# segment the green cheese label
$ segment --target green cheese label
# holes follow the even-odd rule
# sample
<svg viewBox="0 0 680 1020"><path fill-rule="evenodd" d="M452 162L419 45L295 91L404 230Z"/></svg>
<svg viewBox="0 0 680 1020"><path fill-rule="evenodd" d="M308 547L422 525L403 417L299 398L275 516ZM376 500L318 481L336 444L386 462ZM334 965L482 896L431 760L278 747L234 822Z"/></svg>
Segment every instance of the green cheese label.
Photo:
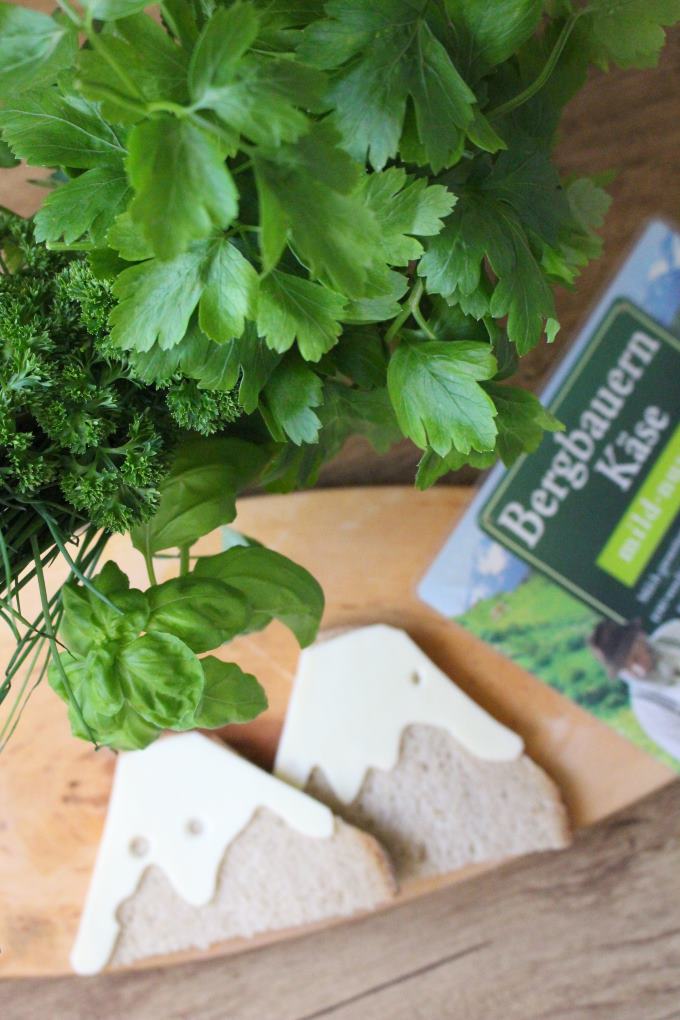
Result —
<svg viewBox="0 0 680 1020"><path fill-rule="evenodd" d="M619 301L606 314L578 362L549 406L564 425L564 432L547 435L536 453L522 458L510 469L481 511L479 525L503 545L605 615L621 622L639 617L649 630L680 614L680 342L632 304Z"/></svg>

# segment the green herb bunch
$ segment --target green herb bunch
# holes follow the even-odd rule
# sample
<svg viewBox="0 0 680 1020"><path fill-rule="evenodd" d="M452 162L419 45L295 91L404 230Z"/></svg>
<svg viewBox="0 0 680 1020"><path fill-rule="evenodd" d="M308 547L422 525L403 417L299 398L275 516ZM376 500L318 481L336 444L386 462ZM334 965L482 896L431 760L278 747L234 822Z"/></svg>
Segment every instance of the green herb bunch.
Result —
<svg viewBox="0 0 680 1020"><path fill-rule="evenodd" d="M154 515L158 505L159 485L183 429L192 429L207 435L222 429L240 415L240 408L231 393L195 390L195 384L178 373L162 384L148 385L139 381L123 353L111 347L108 336L108 314L114 303L108 283L96 278L84 257L50 251L34 241L32 223L5 212L0 215L0 246L5 254L4 270L0 276L0 480L4 497L1 521L15 569L22 566L30 533L23 526L19 545L12 538L24 513L35 515L41 506L73 531L78 524L89 524L112 531L124 531Z"/></svg>
<svg viewBox="0 0 680 1020"><path fill-rule="evenodd" d="M28 441L7 437L5 461L15 497L24 483L74 518L63 534L129 525L153 577L153 556L177 548L189 577L188 548L203 533L234 518L234 494L245 483L288 489L314 483L321 465L353 432L366 434L379 450L405 435L423 451L415 483L423 488L464 463L486 468L498 457L509 463L559 426L534 397L508 382L523 354L558 331L552 285L570 285L601 248L598 236L609 198L590 177L562 180L551 157L563 107L584 82L590 66L646 67L657 60L666 27L680 18L680 0L301 0L165 0L146 12L144 0L60 0L54 17L0 3L0 160L50 168L58 181L35 218L36 262L67 255L48 297L71 324L55 338L64 412L48 410L35 382ZM61 659L53 665L74 712L92 685L118 705L131 671L117 668L118 695L103 675L85 670L71 686ZM75 559L81 585L100 603L101 593ZM176 428L218 436L177 441ZM249 613L260 614L259 597L250 592ZM50 475L66 449L66 470ZM30 357L46 361L34 342Z"/></svg>

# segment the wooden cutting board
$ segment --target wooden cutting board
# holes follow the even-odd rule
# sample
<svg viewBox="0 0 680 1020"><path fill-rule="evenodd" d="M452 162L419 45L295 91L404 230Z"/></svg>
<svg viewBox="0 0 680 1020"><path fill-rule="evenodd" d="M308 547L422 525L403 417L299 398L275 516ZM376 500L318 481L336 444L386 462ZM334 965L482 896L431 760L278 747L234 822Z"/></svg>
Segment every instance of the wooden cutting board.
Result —
<svg viewBox="0 0 680 1020"><path fill-rule="evenodd" d="M237 528L310 568L326 590L325 628L387 622L406 629L433 660L485 708L524 737L529 754L559 783L575 826L583 827L670 781L673 773L573 704L419 601L415 587L472 496L470 489L438 488L422 494L402 487L335 490L244 499L239 505ZM70 735L63 703L43 684L33 695L16 732L0 761L0 976L43 975L65 972L104 822L116 755L106 750L95 751ZM253 723L223 731L232 745L265 768L271 766L291 687L298 651L295 640L276 622L264 631L227 645L222 653L259 677L268 691L270 708ZM109 554L133 575L133 585L146 586L144 564L126 540L113 538ZM401 896L412 896L466 876L461 872L407 889ZM214 947L209 956L271 941L271 936ZM203 541L201 552L218 552L221 538L217 533ZM6 662L12 645L8 634L2 634L0 657ZM159 577L170 576L172 560L158 561ZM178 954L173 961L202 954Z"/></svg>

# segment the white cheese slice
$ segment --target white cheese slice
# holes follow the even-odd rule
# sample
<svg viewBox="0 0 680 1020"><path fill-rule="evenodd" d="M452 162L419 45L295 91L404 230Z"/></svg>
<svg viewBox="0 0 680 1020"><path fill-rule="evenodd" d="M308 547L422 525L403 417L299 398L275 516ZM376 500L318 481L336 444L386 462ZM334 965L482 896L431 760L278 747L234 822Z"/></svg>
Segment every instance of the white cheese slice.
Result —
<svg viewBox="0 0 680 1020"><path fill-rule="evenodd" d="M164 738L144 750L121 754L118 758L106 822L71 959L72 968L79 974L97 973L109 960L120 929L116 916L117 907L135 891L143 871L152 864L160 867L183 900L198 906L209 901L214 894L218 869L227 847L245 827L259 807L269 808L301 834L325 839L333 835L334 817L328 808L249 763L224 746L193 732Z"/></svg>
<svg viewBox="0 0 680 1020"><path fill-rule="evenodd" d="M494 719L434 665L403 630L384 625L375 625L356 630L315 645L302 652L275 764L276 775L300 788L305 786L314 767L320 767L337 797L347 805L357 797L368 768L392 770L397 763L402 732L410 724L425 724L445 728L469 753L489 761L510 761L519 758L524 749L521 737Z"/></svg>

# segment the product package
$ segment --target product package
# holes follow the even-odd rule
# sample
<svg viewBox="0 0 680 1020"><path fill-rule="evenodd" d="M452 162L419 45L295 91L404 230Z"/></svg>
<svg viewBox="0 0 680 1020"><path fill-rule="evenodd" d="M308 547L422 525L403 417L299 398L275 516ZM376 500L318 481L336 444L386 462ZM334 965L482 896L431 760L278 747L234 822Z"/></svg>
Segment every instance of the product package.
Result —
<svg viewBox="0 0 680 1020"><path fill-rule="evenodd" d="M520 458L511 468L494 468L419 586L420 597L644 748L680 771L680 235L664 222L650 222L541 396L565 429L545 436L537 452Z"/></svg>

